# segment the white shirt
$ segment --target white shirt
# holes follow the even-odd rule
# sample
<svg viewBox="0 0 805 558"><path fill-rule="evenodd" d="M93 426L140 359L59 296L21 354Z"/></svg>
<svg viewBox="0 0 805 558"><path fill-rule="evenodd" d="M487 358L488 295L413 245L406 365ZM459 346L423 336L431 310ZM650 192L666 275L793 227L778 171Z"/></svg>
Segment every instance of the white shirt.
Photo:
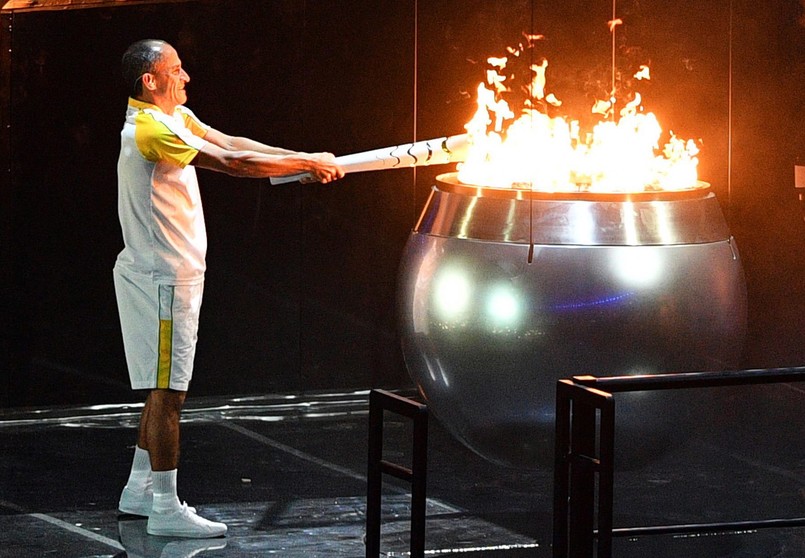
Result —
<svg viewBox="0 0 805 558"><path fill-rule="evenodd" d="M118 257L116 267L126 272L149 276L153 282L163 284L193 284L202 281L206 267L207 238L202 206L195 168L189 164L207 142L203 139L208 129L187 107L178 106L173 115L166 115L157 106L130 98L124 126L121 135L121 147L118 163L118 211L125 247Z"/></svg>

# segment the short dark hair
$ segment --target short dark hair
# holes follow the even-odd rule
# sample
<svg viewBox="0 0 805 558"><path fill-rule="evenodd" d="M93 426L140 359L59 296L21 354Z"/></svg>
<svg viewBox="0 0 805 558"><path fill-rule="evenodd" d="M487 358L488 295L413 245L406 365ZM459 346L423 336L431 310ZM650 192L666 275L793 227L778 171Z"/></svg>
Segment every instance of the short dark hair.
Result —
<svg viewBox="0 0 805 558"><path fill-rule="evenodd" d="M162 55L164 46L168 44L165 41L156 39L144 39L131 44L124 53L122 59L122 74L124 82L130 91L130 96L136 98L142 94L142 76L146 73L153 72L157 63L160 59Z"/></svg>

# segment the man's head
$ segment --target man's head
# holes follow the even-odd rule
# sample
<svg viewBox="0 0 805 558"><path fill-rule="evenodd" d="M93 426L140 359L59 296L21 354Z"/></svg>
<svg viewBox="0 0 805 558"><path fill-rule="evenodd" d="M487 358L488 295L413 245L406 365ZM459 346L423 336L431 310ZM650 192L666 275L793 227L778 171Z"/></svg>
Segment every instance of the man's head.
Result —
<svg viewBox="0 0 805 558"><path fill-rule="evenodd" d="M122 59L122 71L124 80L131 88L130 95L135 98L155 104L170 114L177 105L184 104L187 100L185 85L190 79L188 74L182 69L181 62L175 49L170 44L161 40L148 39L134 42L125 52Z"/></svg>

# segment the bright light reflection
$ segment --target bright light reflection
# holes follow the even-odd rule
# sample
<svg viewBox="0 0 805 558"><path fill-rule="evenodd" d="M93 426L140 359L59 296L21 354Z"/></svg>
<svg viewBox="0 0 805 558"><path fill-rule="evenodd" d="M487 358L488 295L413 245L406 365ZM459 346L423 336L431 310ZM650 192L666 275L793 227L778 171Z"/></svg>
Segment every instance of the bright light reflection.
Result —
<svg viewBox="0 0 805 558"><path fill-rule="evenodd" d="M520 310L516 294L510 286L505 285L494 288L487 299L486 310L493 324L498 327L511 327L515 325L519 317Z"/></svg>
<svg viewBox="0 0 805 558"><path fill-rule="evenodd" d="M615 250L611 260L614 273L623 281L631 285L644 287L653 285L659 281L662 273L662 260L656 249L652 247L637 247L623 247Z"/></svg>
<svg viewBox="0 0 805 558"><path fill-rule="evenodd" d="M444 387L450 387L450 382L449 377L445 370L441 360L437 357L431 357L425 353L424 355L428 372L432 381L442 383Z"/></svg>
<svg viewBox="0 0 805 558"><path fill-rule="evenodd" d="M434 294L435 300L435 307L441 319L447 321L454 321L463 316L468 309L471 297L471 284L468 276L460 270L454 269L443 271L435 280Z"/></svg>
<svg viewBox="0 0 805 558"><path fill-rule="evenodd" d="M675 229L672 225L667 204L659 203L653 204L653 206L656 216L655 226L660 239L664 243L672 243L675 238Z"/></svg>
<svg viewBox="0 0 805 558"><path fill-rule="evenodd" d="M568 217L573 224L575 237L579 243L588 244L593 244L596 236L597 228L595 219L591 211L594 204L584 203L579 203L570 205L570 215Z"/></svg>

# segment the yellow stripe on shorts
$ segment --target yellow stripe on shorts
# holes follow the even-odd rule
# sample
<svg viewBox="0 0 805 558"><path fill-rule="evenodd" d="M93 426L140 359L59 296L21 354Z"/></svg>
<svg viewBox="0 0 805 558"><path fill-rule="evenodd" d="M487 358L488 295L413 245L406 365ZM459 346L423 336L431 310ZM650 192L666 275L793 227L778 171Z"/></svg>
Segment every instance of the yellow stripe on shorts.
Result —
<svg viewBox="0 0 805 558"><path fill-rule="evenodd" d="M159 338L158 353L157 382L156 387L159 389L169 389L171 376L173 345L173 304L174 290L173 286L161 285L158 287L159 293Z"/></svg>
<svg viewBox="0 0 805 558"><path fill-rule="evenodd" d="M169 320L161 319L159 325L159 351L157 377L157 389L168 389L170 382L172 358L172 349L173 321Z"/></svg>

